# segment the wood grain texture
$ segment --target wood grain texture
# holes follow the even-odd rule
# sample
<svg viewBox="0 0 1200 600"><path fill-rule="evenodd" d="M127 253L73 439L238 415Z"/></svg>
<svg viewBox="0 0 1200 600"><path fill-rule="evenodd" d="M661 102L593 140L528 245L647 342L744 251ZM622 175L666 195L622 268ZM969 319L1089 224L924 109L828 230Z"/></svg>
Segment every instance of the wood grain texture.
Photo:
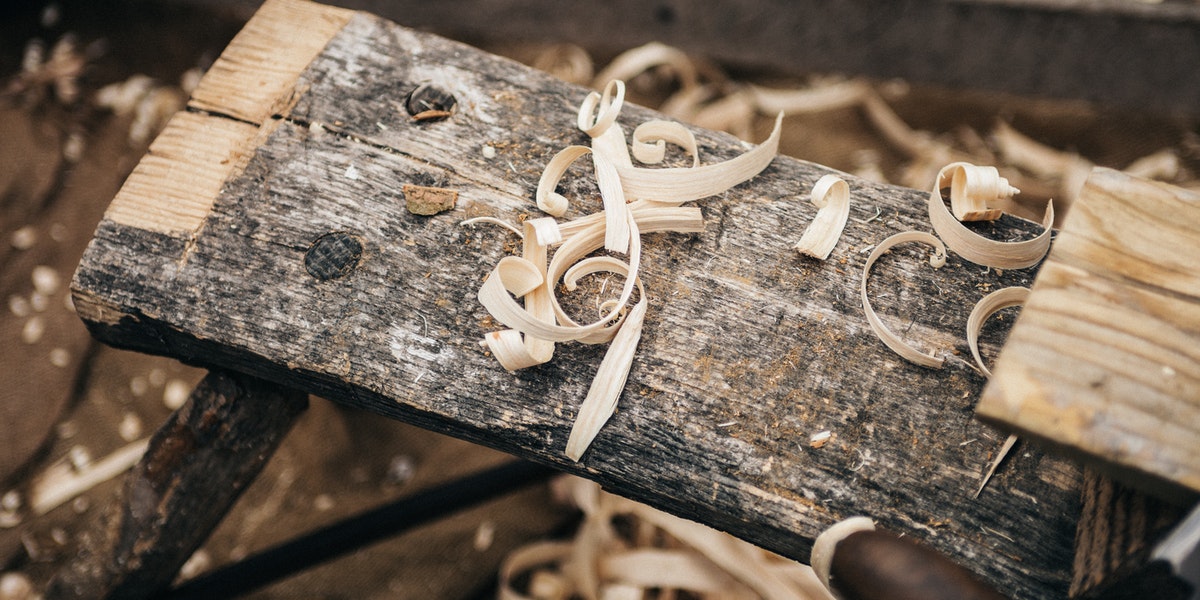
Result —
<svg viewBox="0 0 1200 600"><path fill-rule="evenodd" d="M345 24L354 12L314 3L270 0L263 3L256 15L235 38L207 72L190 99L189 106L200 110L213 111L255 124L262 124L273 115L285 110L291 98L300 91L294 88L298 75Z"/></svg>
<svg viewBox="0 0 1200 600"><path fill-rule="evenodd" d="M647 325L619 410L578 464L563 456L570 425L605 349L593 346L561 345L552 363L515 374L506 373L477 343L496 326L474 299L484 274L515 245L501 228L463 228L463 218L538 216L532 197L544 164L564 145L587 142L574 125L576 107L587 92L475 49L356 14L303 72L293 89L303 89L239 174L225 184L195 239L104 221L75 278L76 302L94 334L110 344L231 368L493 447L600 481L616 492L722 529L804 561L815 536L838 519L867 513L888 528L922 538L1016 597L1062 596L1067 590L1078 498L1078 468L1034 449L1014 457L976 502L969 498L1003 436L975 421L971 408L984 380L954 356L940 372L905 364L870 333L856 292L867 248L899 230L928 229L924 193L850 178L853 220L827 263L802 257L790 249L817 210L806 201L810 186L829 169L780 156L755 180L700 203L708 226L704 233L646 235L642 277L651 299ZM987 272L952 255L945 269L930 270L923 250L902 246L874 266L870 289L876 308L903 335L946 352L967 355L964 327L971 305L990 288L1031 283L1032 271ZM315 240L332 231L355 236L365 247L354 271L319 281L305 270L305 254ZM413 121L403 107L407 93L421 84L434 84L457 97L456 114L442 122ZM458 208L432 217L412 215L404 207L404 184L457 190ZM705 163L728 159L747 147L729 136L696 130ZM593 181L583 170L571 172L559 189L585 205L599 206ZM1002 238L1033 233L1033 224L1006 218L981 230ZM620 121L628 127L657 115L629 106ZM837 438L818 450L807 445L808 436L828 428ZM1000 337L985 335L985 353L996 353ZM594 312L591 295L578 303Z"/></svg>
<svg viewBox="0 0 1200 600"><path fill-rule="evenodd" d="M1086 457L1111 474L1176 499L1200 491L1200 351L1200 199L1200 194L1098 168L1090 177L1040 273L1026 305L1009 338L978 409L981 415Z"/></svg>
<svg viewBox="0 0 1200 600"><path fill-rule="evenodd" d="M253 142L260 128L243 122L196 113L180 112L171 119L110 204L104 216L106 220L140 229L170 234L190 234L202 225L221 186L245 161L255 146Z"/></svg>
<svg viewBox="0 0 1200 600"><path fill-rule="evenodd" d="M118 501L112 503L78 557L61 570L47 588L48 599L146 598L167 589L186 560L197 550L233 503L260 472L294 422L307 406L307 395L237 373L213 371L200 383L182 408L175 412L152 437L145 454L126 477Z"/></svg>

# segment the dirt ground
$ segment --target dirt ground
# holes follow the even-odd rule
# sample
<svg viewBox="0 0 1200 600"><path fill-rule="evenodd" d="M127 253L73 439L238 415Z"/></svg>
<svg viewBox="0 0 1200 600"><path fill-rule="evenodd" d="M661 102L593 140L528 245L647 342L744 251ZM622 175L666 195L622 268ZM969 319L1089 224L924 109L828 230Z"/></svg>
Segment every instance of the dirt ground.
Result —
<svg viewBox="0 0 1200 600"><path fill-rule="evenodd" d="M113 350L92 342L69 305L67 287L72 271L104 209L146 148L164 118L182 105L190 81L212 62L241 24L236 20L168 3L63 3L50 8L33 3L0 9L0 294L0 541L0 570L13 588L0 587L0 599L32 597L64 562L74 557L80 534L93 524L115 492L119 478L99 484L41 515L33 503L39 480L56 465L87 466L152 433L204 373L168 359ZM189 577L369 508L509 459L500 453L315 399L268 466L185 570ZM315 568L254 593L253 598L467 598L491 596L498 562L514 547L568 528L574 514L552 502L546 486L535 486ZM1200 167L1200 131L1195 120L1103 111L1083 104L907 87L888 100L909 125L957 147L970 146L975 132L990 132L998 118L1052 147L1073 151L1097 164L1121 168L1142 157L1168 148L1179 161L1178 181L1192 181ZM886 142L855 107L786 120L783 153L854 172L874 165L881 176L899 182L913 158ZM41 40L46 60L36 76L20 75L31 40ZM100 89L138 75L149 77L142 88L126 87L130 100L102 97ZM652 104L666 95L654 80L631 85L636 100ZM538 48L524 45L493 49L533 61ZM754 74L759 82L794 86L797 80ZM21 596L22 581L33 589ZM764 137L762 121L753 135Z"/></svg>

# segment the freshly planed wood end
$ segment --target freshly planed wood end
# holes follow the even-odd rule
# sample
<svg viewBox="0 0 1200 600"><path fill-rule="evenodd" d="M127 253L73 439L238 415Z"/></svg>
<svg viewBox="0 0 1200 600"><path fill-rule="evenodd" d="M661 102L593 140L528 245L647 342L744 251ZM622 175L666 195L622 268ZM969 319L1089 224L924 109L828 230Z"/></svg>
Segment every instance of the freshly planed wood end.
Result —
<svg viewBox="0 0 1200 600"><path fill-rule="evenodd" d="M831 169L781 156L749 183L699 202L706 230L692 234L647 234L641 277L650 300L649 317L618 410L578 463L564 455L571 426L604 353L600 347L563 343L550 364L509 374L477 342L499 326L480 306L476 295L486 270L513 250L514 240L504 229L459 224L483 215L513 222L537 214L533 194L547 162L566 145L588 143L575 114L587 91L509 60L374 17L296 0L269 0L231 43L119 192L83 258L71 284L78 313L96 337L108 344L232 370L492 447L599 481L611 491L724 530L793 558L805 559L815 535L849 514L867 514L889 529L919 537L957 562L975 562L987 581L1020 597L1054 597L1066 593L1078 500L1078 466L1035 449L1010 462L978 500L969 500L1000 438L970 410L985 380L958 360L937 371L905 363L871 334L857 298L867 250L894 233L929 227L925 192L848 178L852 218L827 262L800 256L792 247L815 215L807 193ZM1032 270L981 270L955 257L934 273L922 251L900 248L875 265L871 291L907 334L949 354L969 353L962 327L982 287L1029 286ZM742 155L748 146L730 135L693 128L706 165ZM444 119L416 118L407 101L420 88L454 100ZM406 189L444 190L448 211L422 216L406 209ZM560 189L590 212L597 206L595 181L584 173L564 179ZM1035 225L1005 219L986 225L999 238L1026 236ZM627 128L664 116L627 103L618 121ZM583 316L611 284L591 280L591 294L572 297ZM822 431L833 440L818 448L804 442Z"/></svg>
<svg viewBox="0 0 1200 600"><path fill-rule="evenodd" d="M1105 471L1135 485L1175 499L1200 492L1200 328L1200 194L1106 169L1096 169L1087 181L1036 280L1030 296L1001 353L978 407L979 416L1085 458Z"/></svg>

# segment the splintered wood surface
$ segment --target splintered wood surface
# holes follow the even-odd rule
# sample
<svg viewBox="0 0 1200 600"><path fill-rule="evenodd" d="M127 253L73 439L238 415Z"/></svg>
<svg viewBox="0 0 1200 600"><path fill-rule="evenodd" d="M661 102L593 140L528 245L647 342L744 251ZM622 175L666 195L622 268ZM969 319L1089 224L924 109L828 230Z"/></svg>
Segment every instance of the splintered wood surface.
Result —
<svg viewBox="0 0 1200 600"><path fill-rule="evenodd" d="M924 192L852 179L852 221L827 263L801 257L791 248L817 211L807 200L812 184L829 169L780 156L754 180L701 202L705 232L645 236L642 275L650 300L647 326L617 412L578 464L563 455L569 429L605 348L565 343L548 365L508 374L478 343L498 327L474 298L486 273L518 244L497 226L462 227L466 217L540 217L532 197L545 163L563 146L588 142L574 124L584 91L514 63L370 16L296 1L267 3L206 76L187 111L176 116L113 202L73 281L77 309L95 335L110 344L244 372L493 447L596 480L616 492L727 531L805 562L815 535L840 519L859 514L926 541L1016 597L1063 596L1069 583L1080 474L1077 466L1022 446L976 501L970 496L1005 435L976 422L972 408L985 380L953 355L969 356L964 328L971 305L992 288L1031 284L1032 270L991 272L951 256L946 268L932 270L924 247L902 246L875 264L869 289L876 309L904 337L952 356L943 370L916 368L891 353L869 330L858 297L861 270L870 247L899 230L929 230ZM424 83L451 93L458 104L447 120L414 120L404 108L408 93ZM427 218L405 210L405 185L455 190L458 209ZM749 148L730 136L697 130L704 164L727 159ZM589 171L572 170L561 189L592 213L599 202ZM1001 239L1034 235L1037 226L1007 218L982 230ZM628 105L619 121L628 128L656 115ZM828 429L835 437L820 449L808 445L809 436ZM985 354L998 352L999 332L985 337ZM581 317L596 310L590 295L578 302Z"/></svg>
<svg viewBox="0 0 1200 600"><path fill-rule="evenodd" d="M1178 499L1200 491L1200 311L1200 194L1099 168L1092 173L1041 270L1028 301L1011 334L979 406L979 413L1091 460L1101 468L1141 487Z"/></svg>

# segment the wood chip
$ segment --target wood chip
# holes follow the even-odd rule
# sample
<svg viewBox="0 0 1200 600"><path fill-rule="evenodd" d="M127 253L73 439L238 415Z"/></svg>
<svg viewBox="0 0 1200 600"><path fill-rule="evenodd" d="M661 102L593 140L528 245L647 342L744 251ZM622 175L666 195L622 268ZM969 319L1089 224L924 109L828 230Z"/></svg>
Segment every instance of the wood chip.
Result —
<svg viewBox="0 0 1200 600"><path fill-rule="evenodd" d="M405 199L407 209L410 213L427 216L454 209L457 203L458 191L449 189L405 184L402 189Z"/></svg>

